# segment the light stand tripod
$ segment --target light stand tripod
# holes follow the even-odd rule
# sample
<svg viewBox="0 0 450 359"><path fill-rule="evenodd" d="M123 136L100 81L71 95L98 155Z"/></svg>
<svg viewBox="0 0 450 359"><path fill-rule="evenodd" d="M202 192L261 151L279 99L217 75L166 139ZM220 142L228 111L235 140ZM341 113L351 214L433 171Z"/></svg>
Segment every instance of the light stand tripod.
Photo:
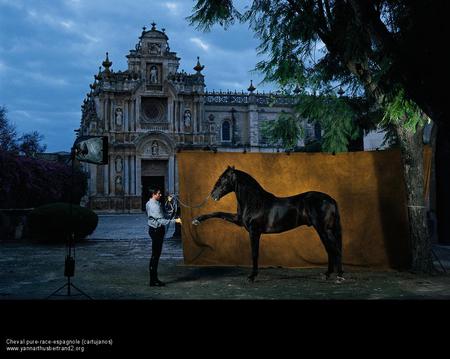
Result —
<svg viewBox="0 0 450 359"><path fill-rule="evenodd" d="M77 152L77 150L74 146L71 151L71 180L70 195L69 214L70 232L68 236L67 247L65 261L65 265L64 274L67 278L67 282L62 286L55 291L46 298L47 299L53 296L67 296L82 295L92 300L90 296L74 285L71 281L71 277L75 276L74 275L75 269L75 259L72 255L72 247L75 256L74 239L74 228L72 214L72 206L73 198L72 191L73 193L74 164ZM67 294L58 294L58 293L67 286ZM71 288L73 288L81 294L71 294Z"/></svg>
<svg viewBox="0 0 450 359"><path fill-rule="evenodd" d="M65 261L65 265L64 274L67 278L67 283L66 283L51 294L45 299L47 299L53 296L68 296L68 297L76 295L83 295L89 299L94 299L77 287L71 282L71 277L75 276L74 275L75 265L75 260L71 252L71 244L69 244L68 247L66 256ZM58 294L61 290L67 286L67 294ZM71 288L73 288L81 294L71 294ZM69 243L73 240L73 233L71 233L69 239Z"/></svg>

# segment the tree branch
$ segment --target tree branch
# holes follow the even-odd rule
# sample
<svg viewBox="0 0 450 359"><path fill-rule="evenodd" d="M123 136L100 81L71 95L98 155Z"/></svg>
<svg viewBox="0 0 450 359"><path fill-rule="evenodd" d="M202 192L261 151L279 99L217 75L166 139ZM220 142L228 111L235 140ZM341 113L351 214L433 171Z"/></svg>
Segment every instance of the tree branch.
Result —
<svg viewBox="0 0 450 359"><path fill-rule="evenodd" d="M372 0L349 0L350 4L354 10L356 15L356 19L362 27L367 29L368 33L373 37L377 44L384 53L392 58L396 56L396 50L395 41L385 25L381 20L378 11L374 8Z"/></svg>

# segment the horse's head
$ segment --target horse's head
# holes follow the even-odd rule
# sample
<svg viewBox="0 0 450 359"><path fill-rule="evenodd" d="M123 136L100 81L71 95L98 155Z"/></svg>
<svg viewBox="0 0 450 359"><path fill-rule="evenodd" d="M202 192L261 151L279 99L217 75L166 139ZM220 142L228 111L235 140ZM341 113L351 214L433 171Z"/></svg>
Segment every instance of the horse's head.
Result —
<svg viewBox="0 0 450 359"><path fill-rule="evenodd" d="M211 196L213 200L217 201L221 198L235 189L236 175L234 166L232 167L228 166L228 167L222 174L219 178L214 186L213 190L211 192Z"/></svg>

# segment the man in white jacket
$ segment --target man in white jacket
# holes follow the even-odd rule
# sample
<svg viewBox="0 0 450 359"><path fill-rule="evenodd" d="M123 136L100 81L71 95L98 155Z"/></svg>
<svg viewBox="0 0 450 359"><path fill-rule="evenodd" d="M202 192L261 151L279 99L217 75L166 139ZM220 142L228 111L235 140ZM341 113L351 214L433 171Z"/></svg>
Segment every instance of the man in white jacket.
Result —
<svg viewBox="0 0 450 359"><path fill-rule="evenodd" d="M161 195L160 189L156 188L150 190L150 195L151 197L146 204L146 210L148 218L149 234L152 241L152 253L149 264L150 281L149 286L163 286L166 284L158 279L158 264L162 249L163 241L165 233L165 226L171 223L181 223L181 218L172 219L168 219L164 214L160 203Z"/></svg>

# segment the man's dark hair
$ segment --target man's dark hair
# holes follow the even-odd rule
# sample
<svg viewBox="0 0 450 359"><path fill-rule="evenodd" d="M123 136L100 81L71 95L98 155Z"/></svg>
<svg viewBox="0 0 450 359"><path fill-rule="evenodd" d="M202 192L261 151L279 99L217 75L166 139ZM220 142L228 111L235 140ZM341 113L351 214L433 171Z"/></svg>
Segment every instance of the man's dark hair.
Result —
<svg viewBox="0 0 450 359"><path fill-rule="evenodd" d="M158 193L159 192L161 192L162 193L160 188L156 187L154 188L150 188L149 190L150 196L152 196Z"/></svg>

